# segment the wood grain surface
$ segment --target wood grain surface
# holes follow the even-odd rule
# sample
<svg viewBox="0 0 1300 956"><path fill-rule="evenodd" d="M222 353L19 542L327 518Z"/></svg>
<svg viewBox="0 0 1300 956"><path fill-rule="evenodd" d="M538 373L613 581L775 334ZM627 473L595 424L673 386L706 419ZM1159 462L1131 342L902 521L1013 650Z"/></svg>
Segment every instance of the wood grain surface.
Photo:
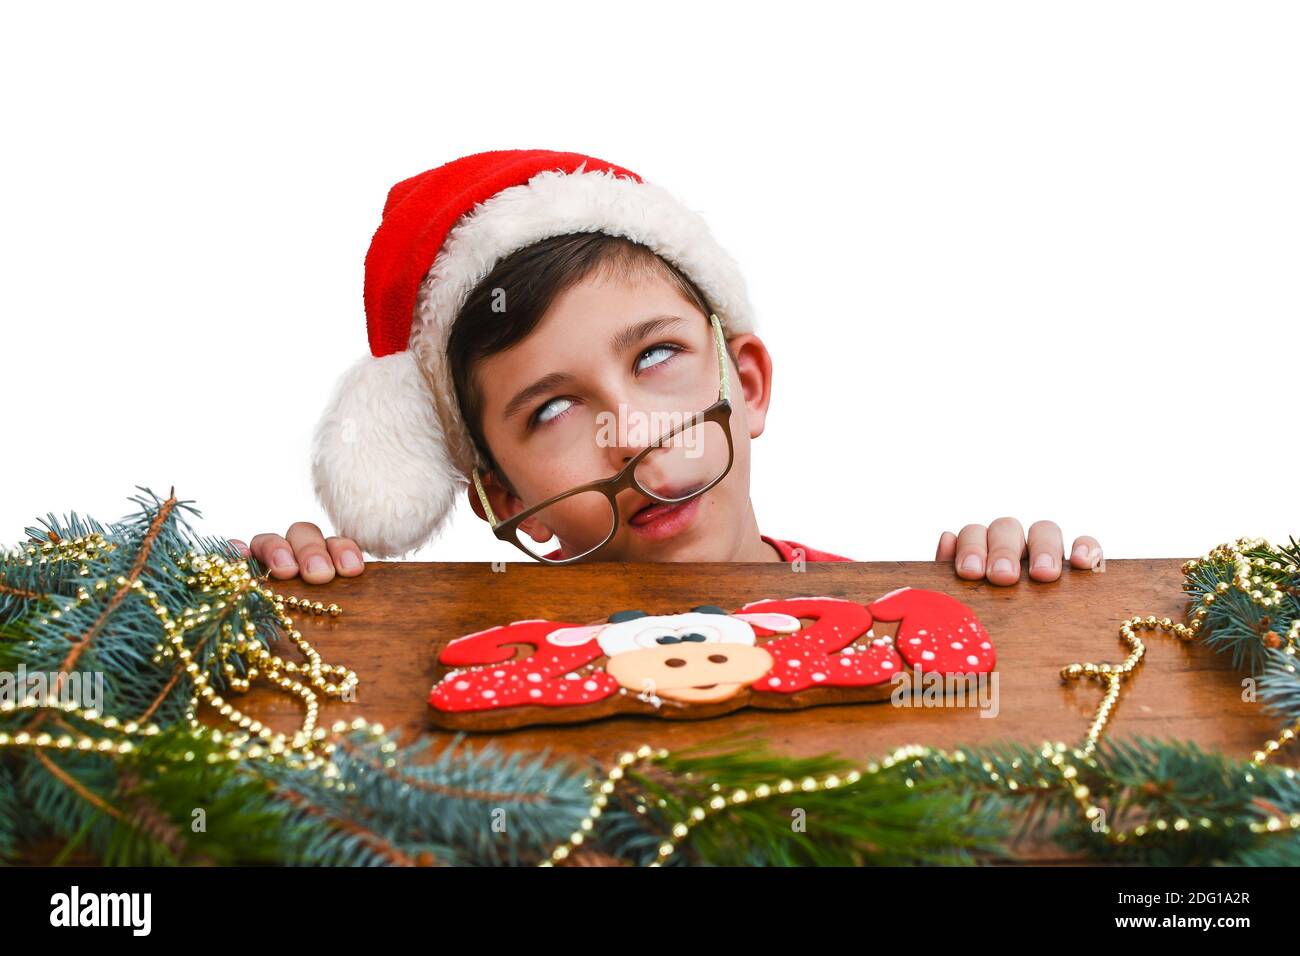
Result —
<svg viewBox="0 0 1300 956"><path fill-rule="evenodd" d="M1127 652L1117 636L1120 621L1135 614L1184 619L1181 560L1107 560L1104 571L1065 570L1060 580L1046 585L1023 578L1010 588L958 579L949 566L931 562L814 563L797 572L791 564L599 564L563 568L524 563L446 563L376 562L361 575L315 587L298 580L269 582L278 592L342 605L338 619L298 614L296 624L329 662L346 664L359 674L360 684L356 703L332 701L321 708L322 724L363 715L401 733L407 743L423 731L436 749L454 738L429 724L428 691L445 669L435 663L441 646L457 636L515 620L536 617L573 622L601 621L613 610L632 608L663 614L706 603L733 609L756 599L827 595L867 602L904 584L947 592L971 607L984 623L997 648L997 716L983 716L976 707L898 707L889 702L825 706L790 712L747 710L703 721L669 721L627 716L568 726L542 726L470 735L470 741L605 761L644 743L672 749L739 733L793 756L830 752L865 761L906 742L939 745L1082 740L1100 696L1099 683L1060 681L1059 669L1072 661L1121 661ZM1245 758L1278 728L1258 703L1243 701L1241 676L1233 672L1226 656L1155 631L1144 633L1148 655L1129 683L1111 721L1112 735L1185 738ZM301 713L289 697L258 688L234 702L242 709L279 730L293 730Z"/></svg>

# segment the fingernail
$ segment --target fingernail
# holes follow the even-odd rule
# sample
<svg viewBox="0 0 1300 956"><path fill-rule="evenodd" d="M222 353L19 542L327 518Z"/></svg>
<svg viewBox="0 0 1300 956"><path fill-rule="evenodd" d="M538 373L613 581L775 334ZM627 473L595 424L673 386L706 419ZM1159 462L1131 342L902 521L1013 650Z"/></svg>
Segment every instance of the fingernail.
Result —
<svg viewBox="0 0 1300 956"><path fill-rule="evenodd" d="M355 570L361 567L362 563L357 554L351 551L344 551L340 559L340 565L342 569L348 571Z"/></svg>
<svg viewBox="0 0 1300 956"><path fill-rule="evenodd" d="M963 570L971 572L981 572L983 564L982 560L978 554L970 554L964 560L961 566Z"/></svg>
<svg viewBox="0 0 1300 956"><path fill-rule="evenodd" d="M992 571L1002 574L1010 573L1013 569L1009 559L1003 557L995 560L992 566Z"/></svg>
<svg viewBox="0 0 1300 956"><path fill-rule="evenodd" d="M1034 566L1037 569L1052 570L1055 566L1055 562L1053 556L1048 553L1042 553L1036 560Z"/></svg>
<svg viewBox="0 0 1300 956"><path fill-rule="evenodd" d="M292 566L294 563L292 552L286 548L279 548L272 553L272 566L278 568L284 568Z"/></svg>
<svg viewBox="0 0 1300 956"><path fill-rule="evenodd" d="M1100 549L1092 549L1089 553L1089 567L1095 567L1099 564L1101 557Z"/></svg>
<svg viewBox="0 0 1300 956"><path fill-rule="evenodd" d="M307 571L313 573L326 573L330 568L330 564L325 558L319 555L314 555L308 559L306 566Z"/></svg>
<svg viewBox="0 0 1300 956"><path fill-rule="evenodd" d="M1089 550L1086 544L1077 545L1072 554L1073 558L1082 560L1088 558L1089 554Z"/></svg>

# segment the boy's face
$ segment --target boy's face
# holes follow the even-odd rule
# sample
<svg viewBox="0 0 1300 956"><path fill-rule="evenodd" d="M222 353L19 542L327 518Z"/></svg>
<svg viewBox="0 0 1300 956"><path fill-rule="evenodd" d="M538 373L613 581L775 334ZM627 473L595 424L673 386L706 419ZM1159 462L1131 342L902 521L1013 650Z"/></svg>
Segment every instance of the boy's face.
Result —
<svg viewBox="0 0 1300 956"><path fill-rule="evenodd" d="M648 271L629 277L598 271L558 297L526 340L481 361L473 373L482 398L483 433L498 464L518 492L517 498L490 475L484 483L495 513L502 520L568 489L616 474L631 458L682 419L712 405L719 396L719 369L711 321L664 277ZM750 439L761 434L770 392L770 359L761 341L749 333L729 340L737 361L729 364L733 463L725 478L704 494L681 506L658 505L632 488L618 494L619 527L614 539L593 558L626 561L732 561L756 530L749 499ZM636 472L642 483L669 498L704 484L725 467L727 450L724 434L712 425L708 431L696 428L648 455ZM545 554L560 546L563 556L580 553L603 540L609 529L609 506L593 493L568 500L525 522L521 532L531 538L530 550ZM471 486L470 501L483 516Z"/></svg>

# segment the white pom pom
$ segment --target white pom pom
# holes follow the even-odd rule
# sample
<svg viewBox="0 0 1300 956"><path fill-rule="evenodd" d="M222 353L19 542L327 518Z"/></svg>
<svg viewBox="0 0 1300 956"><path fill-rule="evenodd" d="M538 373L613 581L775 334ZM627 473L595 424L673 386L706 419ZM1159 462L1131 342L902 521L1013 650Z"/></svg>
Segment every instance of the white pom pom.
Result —
<svg viewBox="0 0 1300 956"><path fill-rule="evenodd" d="M339 535L354 539L363 551L380 558L397 557L420 547L436 537L453 511L456 497L464 481L448 459L443 431L435 413L433 399L411 351L376 358L367 356L350 367L339 380L315 432L312 465L314 491Z"/></svg>

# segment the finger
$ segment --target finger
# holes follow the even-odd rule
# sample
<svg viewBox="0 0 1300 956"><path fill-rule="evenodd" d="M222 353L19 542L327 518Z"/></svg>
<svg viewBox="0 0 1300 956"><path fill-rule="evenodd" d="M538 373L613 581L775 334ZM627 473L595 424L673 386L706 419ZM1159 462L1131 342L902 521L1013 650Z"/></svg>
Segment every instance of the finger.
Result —
<svg viewBox="0 0 1300 956"><path fill-rule="evenodd" d="M1028 531L1029 575L1035 581L1054 581L1059 578L1064 558L1063 541L1061 530L1057 524L1050 521L1040 520L1031 525Z"/></svg>
<svg viewBox="0 0 1300 956"><path fill-rule="evenodd" d="M228 539L230 544L234 545L242 557L248 557L250 554L250 550L247 543L239 539Z"/></svg>
<svg viewBox="0 0 1300 956"><path fill-rule="evenodd" d="M958 533L955 544L955 560L956 570L959 576L966 579L977 580L983 577L987 554L986 526L978 524L968 524Z"/></svg>
<svg viewBox="0 0 1300 956"><path fill-rule="evenodd" d="M1071 551L1070 563L1073 568L1088 569L1099 566L1103 558L1101 547L1095 538L1088 536L1080 536L1075 539Z"/></svg>
<svg viewBox="0 0 1300 956"><path fill-rule="evenodd" d="M270 570L271 575L279 580L295 577L298 573L298 565L289 542L282 536L270 533L255 535L250 544L250 549L255 557Z"/></svg>
<svg viewBox="0 0 1300 956"><path fill-rule="evenodd" d="M361 551L354 541L348 538L333 536L326 539L325 544L333 563L339 574L346 576L354 576L361 573L364 569L364 562Z"/></svg>
<svg viewBox="0 0 1300 956"><path fill-rule="evenodd" d="M1026 543L1023 528L1019 521L1011 517L1002 517L993 521L988 528L987 545L988 550L986 576L993 583L1001 585L1010 585L1019 580L1021 559L1025 551Z"/></svg>
<svg viewBox="0 0 1300 956"><path fill-rule="evenodd" d="M954 560L956 552L956 548L957 536L949 531L945 531L941 535L936 552L935 561L940 562L946 562Z"/></svg>
<svg viewBox="0 0 1300 956"><path fill-rule="evenodd" d="M329 582L335 575L334 565L325 545L324 537L318 526L309 522L296 522L287 530L286 537L293 549L303 580L313 584Z"/></svg>

